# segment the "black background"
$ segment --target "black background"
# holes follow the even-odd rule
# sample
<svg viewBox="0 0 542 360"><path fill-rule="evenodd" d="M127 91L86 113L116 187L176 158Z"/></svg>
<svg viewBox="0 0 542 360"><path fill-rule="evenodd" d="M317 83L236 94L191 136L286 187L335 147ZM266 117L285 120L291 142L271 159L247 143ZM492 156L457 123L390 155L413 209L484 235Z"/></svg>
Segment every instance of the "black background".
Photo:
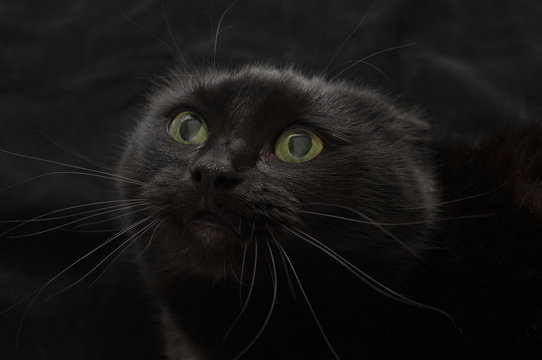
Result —
<svg viewBox="0 0 542 360"><path fill-rule="evenodd" d="M176 64L177 47L191 64L202 66L234 66L250 62L295 66L308 73L323 73L358 83L376 86L398 98L400 102L418 106L433 123L437 136L475 141L500 128L541 122L542 68L542 2L534 0L460 0L290 1L239 0L223 17L214 56L214 41L217 25L231 1L90 1L86 0L4 1L0 4L0 149L91 167L75 153L109 164L114 164L123 142L140 111L152 80ZM49 296L84 276L107 251L69 270L40 295L26 314L19 337L17 333L28 302L0 316L0 359L160 359L159 335L147 295L140 287L138 275L132 264L121 260L89 289L93 277L47 301ZM0 153L0 220L23 219L64 207L117 198L111 182L79 176L59 175L46 176L13 188L2 188L45 172L62 171L62 167ZM88 234L57 231L31 237L13 238L6 234L0 240L0 311L12 305L105 239L106 234ZM23 235L47 226L28 226L17 232ZM355 60L365 60L371 64L360 63L343 72ZM70 148L69 152L54 143L53 139ZM0 224L0 233L14 224Z"/></svg>

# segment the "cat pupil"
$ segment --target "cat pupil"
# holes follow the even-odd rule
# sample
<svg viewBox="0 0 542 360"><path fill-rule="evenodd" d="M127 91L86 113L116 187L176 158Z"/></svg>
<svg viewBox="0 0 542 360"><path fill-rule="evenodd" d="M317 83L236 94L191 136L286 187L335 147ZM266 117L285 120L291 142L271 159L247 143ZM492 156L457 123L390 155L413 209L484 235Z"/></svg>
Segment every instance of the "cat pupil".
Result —
<svg viewBox="0 0 542 360"><path fill-rule="evenodd" d="M181 126L180 127L180 134L184 141L190 141L194 139L194 138L198 133L202 125L202 123L197 119L193 118L189 118L182 122Z"/></svg>
<svg viewBox="0 0 542 360"><path fill-rule="evenodd" d="M288 141L289 150L292 156L296 158L301 158L307 154L310 150L312 145L311 138L306 134L296 134L289 137L289 143Z"/></svg>

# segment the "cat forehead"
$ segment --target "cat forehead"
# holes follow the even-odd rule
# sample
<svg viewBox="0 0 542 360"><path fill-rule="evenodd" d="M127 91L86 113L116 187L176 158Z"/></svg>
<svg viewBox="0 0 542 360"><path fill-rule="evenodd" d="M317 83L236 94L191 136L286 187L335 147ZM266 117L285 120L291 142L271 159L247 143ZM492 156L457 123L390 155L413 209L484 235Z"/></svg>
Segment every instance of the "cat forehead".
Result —
<svg viewBox="0 0 542 360"><path fill-rule="evenodd" d="M152 111L169 118L181 111L190 110L198 113L210 121L217 121L231 125L246 126L245 132L250 134L250 128L255 126L258 131L276 131L297 123L315 127L342 141L355 138L363 127L375 125L366 121L372 117L370 113L386 111L385 102L373 92L341 83L329 82L320 77L309 77L291 69L280 69L252 66L248 66L234 71L202 70L187 74L173 72L159 88L154 89L150 104Z"/></svg>
<svg viewBox="0 0 542 360"><path fill-rule="evenodd" d="M284 110L294 111L298 112L303 109L316 109L317 105L315 94L318 88L306 78L294 72L251 67L235 71L203 70L186 75L176 74L166 84L166 91L162 91L158 99L159 105L167 110L169 108L188 107L218 111L222 113L257 112L262 109L268 113Z"/></svg>

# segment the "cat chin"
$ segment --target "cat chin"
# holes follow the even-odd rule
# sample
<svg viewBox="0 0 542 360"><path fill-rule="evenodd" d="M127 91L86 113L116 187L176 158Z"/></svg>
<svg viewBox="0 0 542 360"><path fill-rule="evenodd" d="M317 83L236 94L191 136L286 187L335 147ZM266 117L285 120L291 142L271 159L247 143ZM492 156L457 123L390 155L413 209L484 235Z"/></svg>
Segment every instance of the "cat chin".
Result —
<svg viewBox="0 0 542 360"><path fill-rule="evenodd" d="M241 242L240 236L230 229L230 228L215 222L204 220L198 220L196 221L191 221L184 226L181 235L184 241L189 241L196 248L211 253L217 251L221 251L226 250L232 246L237 247Z"/></svg>
<svg viewBox="0 0 542 360"><path fill-rule="evenodd" d="M189 246L184 253L179 256L167 254L161 254L157 257L147 258L144 267L154 273L154 278L159 288L165 289L175 287L187 279L197 280L198 279L205 283L212 282L210 283L238 282L241 266L242 248L231 247L226 249L204 248L193 246ZM168 267L163 265L168 263Z"/></svg>
<svg viewBox="0 0 542 360"><path fill-rule="evenodd" d="M178 243L177 251L171 251L172 247L169 247L169 252L164 248L157 258L150 259L158 269L163 261L172 265L174 273L181 278L194 277L217 282L235 280L235 274L239 274L243 251L243 243L239 235L226 228L212 224L194 223L190 222L181 229L179 238L173 240Z"/></svg>

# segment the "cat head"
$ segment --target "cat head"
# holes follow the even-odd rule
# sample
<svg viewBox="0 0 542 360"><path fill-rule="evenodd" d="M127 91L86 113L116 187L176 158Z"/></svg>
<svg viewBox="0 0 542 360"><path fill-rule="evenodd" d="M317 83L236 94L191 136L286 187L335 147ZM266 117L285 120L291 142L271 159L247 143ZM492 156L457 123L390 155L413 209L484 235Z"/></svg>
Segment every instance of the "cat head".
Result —
<svg viewBox="0 0 542 360"><path fill-rule="evenodd" d="M172 278L187 275L219 280L230 280L241 266L246 249L257 242L263 252L269 244L275 250L279 246L300 256L311 256L315 240L329 248L369 267L397 269L412 264L428 245L428 236L435 214L435 188L429 160L425 154L425 133L428 127L414 112L401 108L376 91L340 82L332 82L320 77L310 77L294 70L257 66L248 66L235 70L202 70L191 73L173 72L152 89L146 109L129 136L119 168L119 175L144 183L140 185L120 183L121 191L127 199L142 199L152 206L139 216L150 216L156 223L145 257L155 272L167 274Z"/></svg>

